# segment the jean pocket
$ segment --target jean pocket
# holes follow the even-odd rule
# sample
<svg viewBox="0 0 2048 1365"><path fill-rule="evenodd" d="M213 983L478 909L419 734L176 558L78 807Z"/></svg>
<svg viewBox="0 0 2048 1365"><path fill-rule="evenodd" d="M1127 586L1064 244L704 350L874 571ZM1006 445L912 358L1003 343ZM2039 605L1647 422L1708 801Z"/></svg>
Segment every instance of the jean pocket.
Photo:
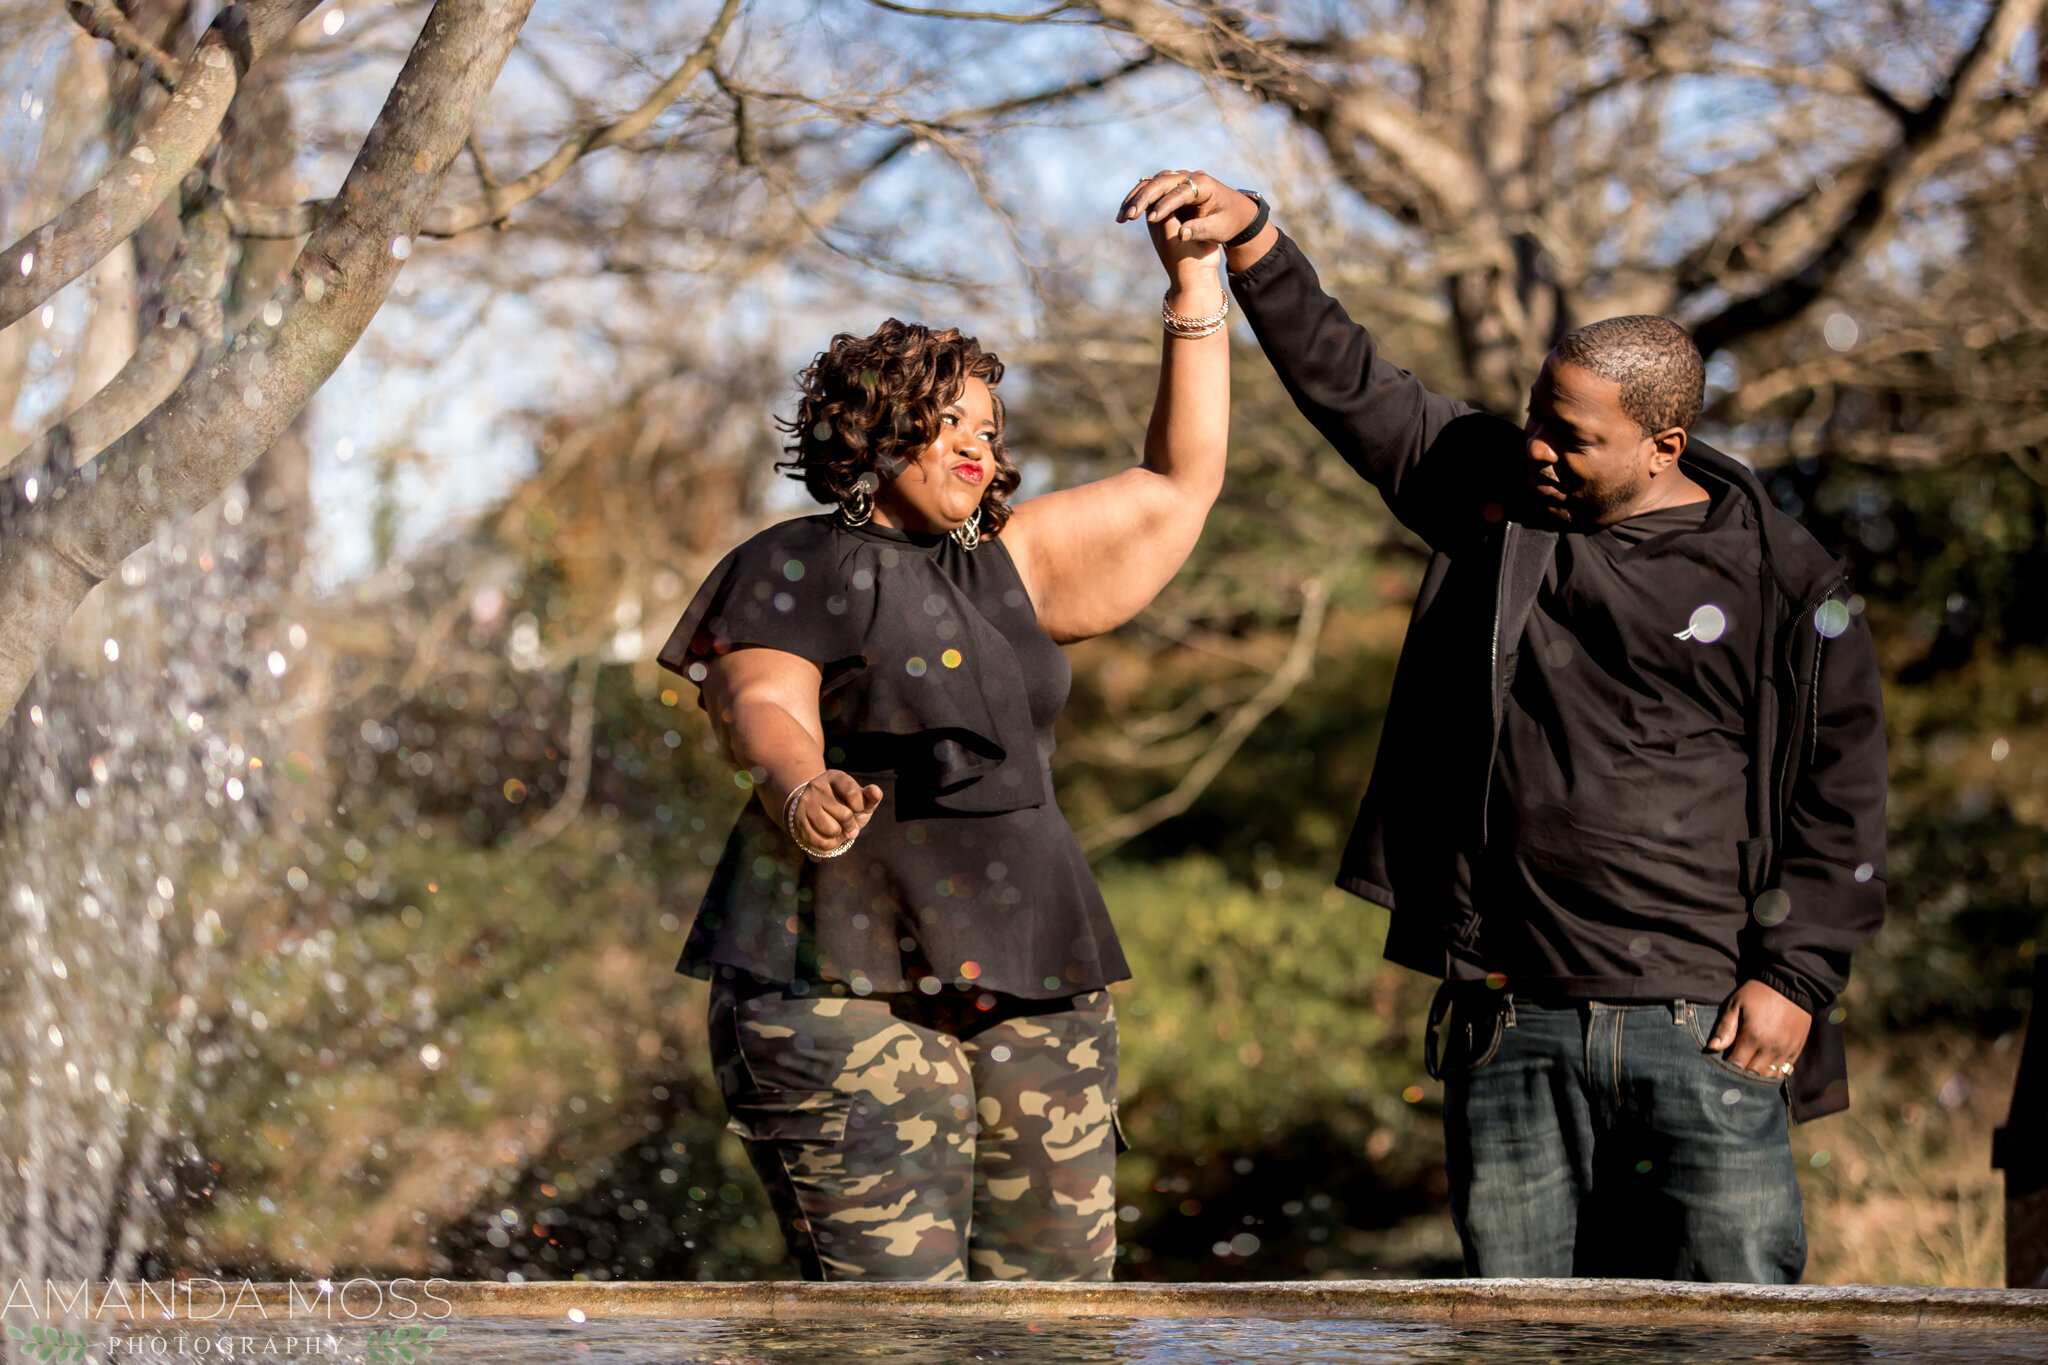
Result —
<svg viewBox="0 0 2048 1365"><path fill-rule="evenodd" d="M852 1097L832 1091L754 1091L736 1093L726 1099L730 1118L727 1129L748 1140L767 1142L792 1142L837 1143L845 1138Z"/></svg>
<svg viewBox="0 0 2048 1365"><path fill-rule="evenodd" d="M1687 1019L1690 1032L1702 1056L1718 1071L1725 1075L1752 1084L1777 1089L1784 1085L1784 1078L1751 1071L1727 1061L1722 1052L1710 1050L1707 1046L1719 1021L1718 1010L1713 1026L1702 1023L1702 1011L1696 1006L1687 1006Z"/></svg>
<svg viewBox="0 0 2048 1365"><path fill-rule="evenodd" d="M1719 1053L1707 1052L1703 1054L1714 1068L1724 1074L1751 1084L1778 1090L1784 1085L1784 1079L1747 1070L1728 1061Z"/></svg>
<svg viewBox="0 0 2048 1365"><path fill-rule="evenodd" d="M1506 1023L1507 1003L1496 995L1476 1001L1469 994L1451 991L1447 983L1433 1003L1425 1040L1425 1068L1433 1079L1472 1074L1492 1062L1500 1049Z"/></svg>

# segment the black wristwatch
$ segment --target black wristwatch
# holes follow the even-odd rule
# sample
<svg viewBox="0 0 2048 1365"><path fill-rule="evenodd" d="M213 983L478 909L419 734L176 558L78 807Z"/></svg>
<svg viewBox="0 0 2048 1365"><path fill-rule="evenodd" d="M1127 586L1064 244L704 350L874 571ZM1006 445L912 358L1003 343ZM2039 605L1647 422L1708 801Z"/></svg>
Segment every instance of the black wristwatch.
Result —
<svg viewBox="0 0 2048 1365"><path fill-rule="evenodd" d="M1242 246L1253 240L1266 226L1269 216L1269 206L1258 192L1240 188L1239 192L1252 199L1257 205L1257 212L1249 224L1240 232L1224 243L1225 248L1232 248Z"/></svg>

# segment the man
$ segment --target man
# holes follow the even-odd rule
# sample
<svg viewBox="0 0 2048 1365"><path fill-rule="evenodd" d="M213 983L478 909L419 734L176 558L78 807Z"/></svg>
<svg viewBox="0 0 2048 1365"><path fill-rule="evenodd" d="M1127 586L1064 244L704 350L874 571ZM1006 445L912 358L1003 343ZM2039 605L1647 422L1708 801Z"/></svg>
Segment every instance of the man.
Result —
<svg viewBox="0 0 2048 1365"><path fill-rule="evenodd" d="M1881 925L1886 764L1875 650L1838 562L1771 501L1751 471L1688 435L1704 396L1701 354L1676 323L1646 316L1599 321L1562 337L1532 388L1524 427L1433 393L1382 358L1256 199L1197 173L1167 172L1139 184L1124 206L1189 238L1225 242L1233 292L1298 407L1434 552L1417 597L1369 789L1341 864L1339 885L1392 909L1387 958L1443 977L1428 1042L1444 1083L1447 1158L1467 1273L1489 1277L1599 1275L1747 1282L1796 1282L1806 1242L1785 1111L1807 1118L1847 1106L1839 1028L1827 1022L1856 946Z"/></svg>

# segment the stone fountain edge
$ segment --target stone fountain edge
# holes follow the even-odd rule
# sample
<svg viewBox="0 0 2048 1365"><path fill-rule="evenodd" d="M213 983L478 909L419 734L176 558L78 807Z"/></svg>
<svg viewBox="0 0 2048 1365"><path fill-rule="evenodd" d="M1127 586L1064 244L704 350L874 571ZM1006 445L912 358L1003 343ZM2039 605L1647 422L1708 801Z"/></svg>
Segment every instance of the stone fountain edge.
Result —
<svg viewBox="0 0 2048 1365"><path fill-rule="evenodd" d="M463 1319L823 1319L898 1314L975 1318L1112 1317L1380 1319L1384 1320L1704 1323L1898 1330L1980 1328L2048 1330L2048 1289L1982 1289L1898 1286L1782 1286L1712 1285L1633 1280L1412 1280L1189 1283L633 1282L487 1282L356 1279L335 1288L347 1290L346 1312L321 1314L332 1322L456 1321ZM190 1312L195 1296L187 1290L187 1313L168 1318L188 1325L246 1323L274 1316L303 1318L313 1285L243 1282L217 1315ZM135 1323L167 1320L146 1299L137 1311L111 1315Z"/></svg>

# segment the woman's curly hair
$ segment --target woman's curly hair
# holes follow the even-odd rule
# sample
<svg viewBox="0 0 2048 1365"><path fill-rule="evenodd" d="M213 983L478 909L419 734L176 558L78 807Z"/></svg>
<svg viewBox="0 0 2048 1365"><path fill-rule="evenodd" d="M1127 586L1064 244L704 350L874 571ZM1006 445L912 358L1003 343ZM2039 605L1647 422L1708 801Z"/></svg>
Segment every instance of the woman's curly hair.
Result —
<svg viewBox="0 0 2048 1365"><path fill-rule="evenodd" d="M801 481L818 502L837 505L895 475L937 438L942 411L961 396L968 378L980 378L993 389L1003 375L1002 361L956 329L937 330L891 318L867 338L841 333L797 376L801 396L795 418L775 420L789 438L776 468ZM982 534L999 534L1012 513L1007 498L1022 482L1003 439L1004 409L999 397L995 399L994 471L982 500Z"/></svg>

